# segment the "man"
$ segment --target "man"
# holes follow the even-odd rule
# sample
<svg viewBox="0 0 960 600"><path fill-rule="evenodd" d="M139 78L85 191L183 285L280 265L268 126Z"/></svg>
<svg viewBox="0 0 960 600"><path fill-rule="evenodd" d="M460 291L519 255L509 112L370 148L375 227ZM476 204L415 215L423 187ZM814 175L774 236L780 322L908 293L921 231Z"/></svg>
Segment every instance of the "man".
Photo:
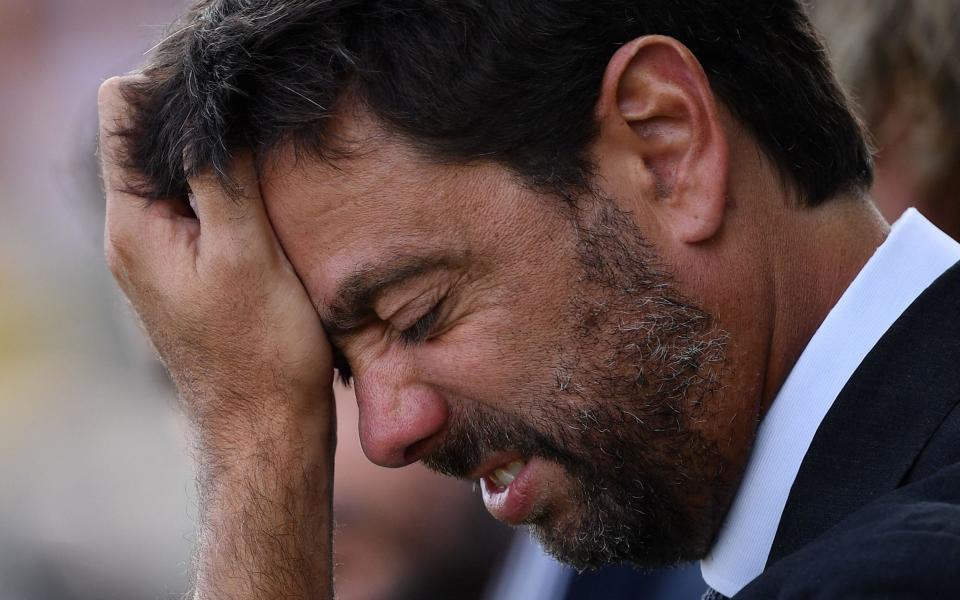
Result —
<svg viewBox="0 0 960 600"><path fill-rule="evenodd" d="M329 597L334 367L355 385L363 450L377 464L398 467L419 460L444 474L480 480L489 512L507 523L528 525L552 554L580 568L619 562L655 567L705 557L706 580L723 594L743 597L802 596L810 585L845 598L879 589L957 591L935 559L957 557L957 417L946 417L957 401L957 294L960 248L916 214L890 232L864 193L871 180L870 154L799 5L793 1L553 2L239 1L199 2L163 42L142 75L108 81L101 90L108 261L174 378L196 430L202 499L196 597Z"/></svg>

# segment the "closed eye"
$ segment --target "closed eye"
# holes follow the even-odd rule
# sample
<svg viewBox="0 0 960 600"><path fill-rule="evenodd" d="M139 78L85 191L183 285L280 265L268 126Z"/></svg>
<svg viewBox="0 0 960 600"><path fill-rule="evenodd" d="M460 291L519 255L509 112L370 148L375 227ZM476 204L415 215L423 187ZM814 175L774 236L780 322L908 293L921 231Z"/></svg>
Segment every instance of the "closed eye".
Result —
<svg viewBox="0 0 960 600"><path fill-rule="evenodd" d="M421 343L427 339L438 319L440 306L440 303L419 319L412 325L399 333L401 342L405 345L413 345Z"/></svg>
<svg viewBox="0 0 960 600"><path fill-rule="evenodd" d="M406 346L422 343L428 338L437 322L440 314L441 304L437 304L436 306L410 326L399 333L400 342ZM349 387L353 376L352 369L344 353L334 345L333 352L333 360L337 375L342 384Z"/></svg>

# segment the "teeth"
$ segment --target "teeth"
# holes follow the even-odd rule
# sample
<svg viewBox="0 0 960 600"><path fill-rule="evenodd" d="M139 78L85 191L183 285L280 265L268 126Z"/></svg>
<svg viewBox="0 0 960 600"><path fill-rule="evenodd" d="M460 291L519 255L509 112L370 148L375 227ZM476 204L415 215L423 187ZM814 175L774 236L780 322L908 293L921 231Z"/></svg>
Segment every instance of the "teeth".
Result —
<svg viewBox="0 0 960 600"><path fill-rule="evenodd" d="M501 487L505 488L509 486L524 467L525 463L521 461L513 461L503 468L495 469L492 475L492 479Z"/></svg>

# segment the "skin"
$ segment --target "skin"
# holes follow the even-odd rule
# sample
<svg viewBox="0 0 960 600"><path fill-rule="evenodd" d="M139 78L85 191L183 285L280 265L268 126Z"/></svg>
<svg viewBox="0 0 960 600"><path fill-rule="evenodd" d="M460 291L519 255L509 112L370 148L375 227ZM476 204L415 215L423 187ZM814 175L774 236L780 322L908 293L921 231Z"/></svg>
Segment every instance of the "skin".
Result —
<svg viewBox="0 0 960 600"><path fill-rule="evenodd" d="M209 174L191 180L199 220L183 216L179 202L149 203L123 192L135 176L118 166L119 139L109 133L122 126L126 114L121 92L123 80L115 78L104 83L99 94L103 180L107 191L105 249L107 262L176 383L184 409L195 427L201 508L195 581L196 598L270 598L277 597L332 598L331 531L331 499L335 429L330 345L301 284L286 259L266 217L250 157L237 157L233 175L244 188L243 203L234 202Z"/></svg>
<svg viewBox="0 0 960 600"><path fill-rule="evenodd" d="M492 526L471 484L439 476L416 463L404 469L386 469L372 464L364 455L356 435L358 412L352 389L336 386L338 428L340 433L336 456L334 510L336 515L335 548L335 573L338 600L406 600L449 596L455 588L463 598L478 598L484 576L509 541L509 530ZM477 593L471 595L468 585L476 585Z"/></svg>
<svg viewBox="0 0 960 600"><path fill-rule="evenodd" d="M109 134L102 134L108 209L106 246L109 263L174 377L197 430L203 498L196 598L332 597L329 570L333 439L332 342L354 370L361 445L373 463L394 467L452 456L465 414L496 415L543 428L545 389L564 388L555 375L576 338L566 327L577 317L571 301L584 286L577 227L560 199L532 190L496 164L439 165L427 160L357 107L340 115L335 129L352 155L333 166L279 147L260 174L240 155L232 176L244 185L242 202L231 202L208 176L192 182L200 222L176 214L174 200L147 207L119 191L123 176ZM742 474L758 422L818 325L887 233L887 226L865 198L844 195L816 208L804 208L746 130L715 100L698 61L675 40L651 35L620 48L607 67L597 107L599 135L591 150L597 169L596 189L649 245L674 292L711 317L726 340L715 392L686 398L682 431L714 451L716 459L695 471L684 510L701 517L685 542L684 555L706 553ZM567 524L584 522L573 466L537 456L533 524L558 538ZM372 310L350 315L341 301L374 273L393 284L370 296ZM122 81L110 80L101 90L101 120L105 125L123 118ZM443 297L443 308L424 341L405 343L402 335ZM503 453L484 457L469 474L475 478L512 457ZM431 264L429 269L398 279L397 260ZM577 410L579 399L559 394L560 409ZM585 219L603 204L583 201ZM664 449L650 442L651 462Z"/></svg>

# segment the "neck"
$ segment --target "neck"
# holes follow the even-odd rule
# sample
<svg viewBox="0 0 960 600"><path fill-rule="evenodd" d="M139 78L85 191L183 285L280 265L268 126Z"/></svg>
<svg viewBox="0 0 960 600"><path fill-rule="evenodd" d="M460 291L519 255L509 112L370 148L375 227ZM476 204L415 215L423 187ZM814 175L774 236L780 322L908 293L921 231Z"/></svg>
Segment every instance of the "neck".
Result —
<svg viewBox="0 0 960 600"><path fill-rule="evenodd" d="M865 199L850 197L837 197L816 208L799 208L789 210L790 228L784 227L783 251L774 254L769 272L772 280L770 301L773 308L773 326L771 330L769 358L762 394L761 415L766 413L797 360L822 322L888 234L889 227L870 202Z"/></svg>

